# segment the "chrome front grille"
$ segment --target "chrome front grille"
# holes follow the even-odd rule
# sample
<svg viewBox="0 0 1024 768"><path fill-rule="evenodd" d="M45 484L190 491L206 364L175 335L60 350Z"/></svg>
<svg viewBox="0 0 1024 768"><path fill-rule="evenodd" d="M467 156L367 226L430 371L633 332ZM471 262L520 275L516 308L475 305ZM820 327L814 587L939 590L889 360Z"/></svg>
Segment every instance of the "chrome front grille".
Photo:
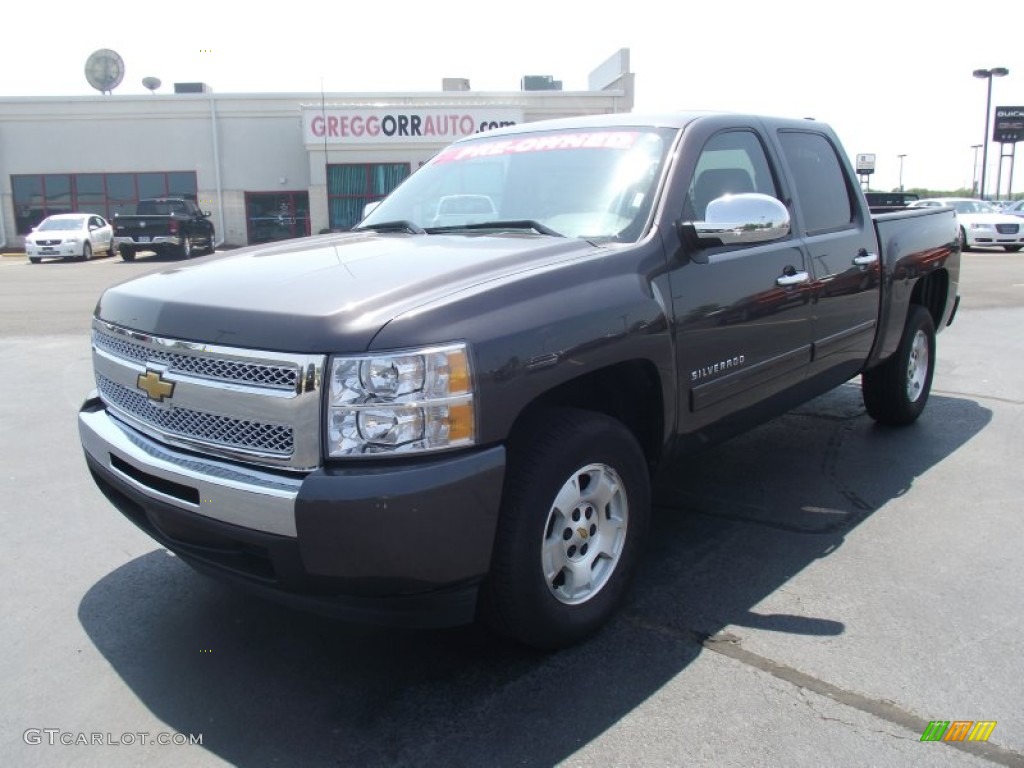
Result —
<svg viewBox="0 0 1024 768"><path fill-rule="evenodd" d="M92 347L97 390L111 413L150 437L169 445L268 467L308 471L320 464L321 408L320 391L325 361L324 356L258 351L156 337L94 320Z"/></svg>
<svg viewBox="0 0 1024 768"><path fill-rule="evenodd" d="M1015 224L996 224L997 233L1006 235L1017 234L1019 230L1019 225Z"/></svg>
<svg viewBox="0 0 1024 768"><path fill-rule="evenodd" d="M207 378L228 382L244 383L291 390L296 387L299 371L294 367L262 365L209 357L182 354L159 348L148 347L130 340L126 337L93 330L93 344L118 357L143 362L157 362L166 365L169 371L187 373Z"/></svg>
<svg viewBox="0 0 1024 768"><path fill-rule="evenodd" d="M162 430L198 441L230 448L259 451L282 456L290 456L294 449L294 433L291 427L230 418L225 416L201 412L185 408L164 409L151 404L145 394L120 385L102 375L97 374L97 388L106 402Z"/></svg>

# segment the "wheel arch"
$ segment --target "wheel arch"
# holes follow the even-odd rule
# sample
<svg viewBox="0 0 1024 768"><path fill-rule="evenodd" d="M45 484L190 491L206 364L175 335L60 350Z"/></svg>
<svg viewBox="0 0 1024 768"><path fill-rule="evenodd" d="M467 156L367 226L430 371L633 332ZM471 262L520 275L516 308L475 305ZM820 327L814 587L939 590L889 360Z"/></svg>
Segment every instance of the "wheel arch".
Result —
<svg viewBox="0 0 1024 768"><path fill-rule="evenodd" d="M661 379L653 363L645 360L633 360L619 363L587 373L562 383L526 404L513 423L509 435L510 444L515 445L516 441L545 410L558 407L568 407L603 414L619 421L631 432L638 442L650 468L654 468L662 458L664 448L665 414Z"/></svg>
<svg viewBox="0 0 1024 768"><path fill-rule="evenodd" d="M910 304L923 306L931 315L937 332L943 325L948 312L952 308L948 308L950 278L948 273L945 269L932 272L922 277L916 282L911 295Z"/></svg>

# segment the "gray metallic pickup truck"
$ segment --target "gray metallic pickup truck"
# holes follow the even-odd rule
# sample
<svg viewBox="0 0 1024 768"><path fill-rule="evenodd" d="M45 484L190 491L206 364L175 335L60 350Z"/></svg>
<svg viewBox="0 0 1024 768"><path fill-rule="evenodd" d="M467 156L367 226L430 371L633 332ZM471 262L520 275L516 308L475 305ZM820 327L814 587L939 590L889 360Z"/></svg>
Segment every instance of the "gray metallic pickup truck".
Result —
<svg viewBox="0 0 1024 768"><path fill-rule="evenodd" d="M142 277L109 289L98 302L91 331L96 387L79 411L80 436L94 480L113 505L170 551L201 571L293 605L361 621L433 627L478 620L533 647L557 648L583 639L609 620L642 556L651 503L651 476L678 455L738 433L860 375L867 414L885 424L908 424L920 416L930 393L937 332L951 323L957 307L960 254L955 212L945 207L871 217L845 152L830 128L820 122L703 113L662 116L608 115L514 126L458 141L410 177L352 231L251 248Z"/></svg>

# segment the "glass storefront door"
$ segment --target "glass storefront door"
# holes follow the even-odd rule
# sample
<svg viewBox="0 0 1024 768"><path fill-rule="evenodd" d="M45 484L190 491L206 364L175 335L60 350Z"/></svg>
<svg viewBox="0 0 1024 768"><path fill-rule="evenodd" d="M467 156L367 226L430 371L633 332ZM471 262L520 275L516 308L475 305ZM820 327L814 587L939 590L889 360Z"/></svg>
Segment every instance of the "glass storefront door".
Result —
<svg viewBox="0 0 1024 768"><path fill-rule="evenodd" d="M268 193L247 192L245 196L246 204L247 228L248 244L254 244L306 236L310 235L308 192L294 192Z"/></svg>

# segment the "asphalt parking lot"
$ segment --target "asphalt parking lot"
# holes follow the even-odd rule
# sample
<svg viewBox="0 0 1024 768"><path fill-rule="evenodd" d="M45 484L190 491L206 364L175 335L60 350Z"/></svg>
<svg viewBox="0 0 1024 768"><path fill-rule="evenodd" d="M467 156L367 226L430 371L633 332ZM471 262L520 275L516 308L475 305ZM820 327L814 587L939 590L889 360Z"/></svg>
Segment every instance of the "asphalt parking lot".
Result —
<svg viewBox="0 0 1024 768"><path fill-rule="evenodd" d="M91 385L88 321L103 287L177 262L150 257L30 264L22 257L0 258L0 448L0 571L2 577L0 763L15 766L292 766L296 765L593 766L1024 766L1024 516L1024 440L1024 254L964 253L960 310L954 326L940 335L933 396L921 421L905 430L879 428L865 415L858 387L851 383L723 446L678 464L660 480L652 546L627 604L611 626L584 645L552 655L526 651L471 627L430 633L349 626L261 602L203 578L156 546L110 506L90 481L77 439L76 410ZM922 743L922 732L933 720L997 722L988 742Z"/></svg>

